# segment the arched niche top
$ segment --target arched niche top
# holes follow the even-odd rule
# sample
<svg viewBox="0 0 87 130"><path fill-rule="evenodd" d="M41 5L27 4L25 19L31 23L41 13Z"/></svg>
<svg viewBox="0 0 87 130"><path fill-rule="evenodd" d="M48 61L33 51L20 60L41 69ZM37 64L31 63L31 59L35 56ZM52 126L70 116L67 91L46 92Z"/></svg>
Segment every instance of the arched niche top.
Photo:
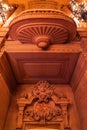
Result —
<svg viewBox="0 0 87 130"><path fill-rule="evenodd" d="M10 24L9 30L9 34L13 40L18 40L22 43L35 44L39 47L43 49L46 49L49 45L54 44L68 43L76 38L77 28L75 22L70 17L66 16L63 12L49 9L50 10L45 9L39 10L27 10L23 12L13 19Z"/></svg>

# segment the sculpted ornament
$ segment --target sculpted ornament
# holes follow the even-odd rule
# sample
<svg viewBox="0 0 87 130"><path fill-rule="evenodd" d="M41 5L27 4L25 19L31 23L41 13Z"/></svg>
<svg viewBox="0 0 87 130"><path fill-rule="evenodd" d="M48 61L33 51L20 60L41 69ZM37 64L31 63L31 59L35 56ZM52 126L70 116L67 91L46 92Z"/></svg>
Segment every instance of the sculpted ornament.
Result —
<svg viewBox="0 0 87 130"><path fill-rule="evenodd" d="M63 127L64 128L60 130L64 130L65 129L70 130L69 123L68 114L68 110L67 108L70 103L70 102L67 98L67 97L63 95L61 96L59 95L58 97L54 92L54 87L50 85L47 81L41 81L37 83L32 91L32 93L30 97L29 98L29 93L27 92L23 94L23 96L18 99L17 98L17 103L19 108L17 124L17 129L22 130L23 124L23 123L28 122L30 125L32 122L36 124L36 123L41 124L45 124L54 122L55 123L61 123Z"/></svg>
<svg viewBox="0 0 87 130"><path fill-rule="evenodd" d="M31 44L36 45L40 48L44 50L49 48L52 44L66 44L72 42L70 41L75 41L76 36L77 32L77 28L75 23L72 18L71 18L66 15L61 11L52 9L48 7L49 5L49 4L45 4L45 7L46 5L48 9L42 9L44 8L39 9L35 9L35 7L31 9L23 11L12 20L9 26L9 34L12 40L17 40L24 44ZM41 4L39 5L43 5L44 3L42 2L45 2L41 0L40 2ZM36 5L35 3L39 2L34 0L34 5ZM52 0L52 2L51 4L54 3L54 0ZM31 6L33 6L32 3ZM49 3L49 1L47 2ZM73 31L72 29L73 27ZM56 7L56 4L55 5Z"/></svg>

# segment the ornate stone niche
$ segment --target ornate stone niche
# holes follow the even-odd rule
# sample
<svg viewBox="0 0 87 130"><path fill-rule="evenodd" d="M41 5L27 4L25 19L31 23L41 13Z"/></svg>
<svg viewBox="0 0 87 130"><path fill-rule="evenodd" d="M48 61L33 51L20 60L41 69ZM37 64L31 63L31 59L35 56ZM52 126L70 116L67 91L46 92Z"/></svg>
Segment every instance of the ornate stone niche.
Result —
<svg viewBox="0 0 87 130"><path fill-rule="evenodd" d="M33 129L33 127L43 129L43 128L50 129L54 129L54 128L58 130L70 130L69 118L69 114L68 111L70 102L68 98L67 98L63 93L61 97L59 93L59 96L56 95L54 91L54 87L51 85L46 81L42 81L38 82L32 91L31 94L28 92L24 93L18 100L17 98L18 111L17 128L17 130L26 130ZM32 96L29 96L30 95Z"/></svg>

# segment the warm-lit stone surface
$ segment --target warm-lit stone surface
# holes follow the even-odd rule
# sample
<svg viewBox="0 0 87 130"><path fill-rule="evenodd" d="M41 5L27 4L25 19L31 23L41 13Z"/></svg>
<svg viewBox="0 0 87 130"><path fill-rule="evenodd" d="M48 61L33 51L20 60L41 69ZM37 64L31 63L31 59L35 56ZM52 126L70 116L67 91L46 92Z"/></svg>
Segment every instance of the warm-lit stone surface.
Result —
<svg viewBox="0 0 87 130"><path fill-rule="evenodd" d="M38 81L43 79L49 81L52 85L52 83L56 83L55 87L55 91L56 95L61 92L62 92L70 99L71 103L69 111L69 122L71 129L72 130L87 130L87 33L86 28L84 31L84 28L81 30L78 29L79 35L80 36L76 37L75 41L72 41L72 36L69 44L66 43L70 41L68 41L64 44L60 44L61 42L58 45L59 39L58 41L59 37L60 36L61 41L67 34L67 38L71 38L70 37L64 30L64 29L59 32L61 32L60 35L56 35L57 40L55 44L53 44L46 49L48 50L42 50L35 45L30 43L29 45L25 44L25 45L18 41L14 41L9 37L8 39L8 28L4 28L0 29L0 130L16 130L16 127L18 108L16 100L17 99L26 91L30 93L33 89L34 84ZM19 7L16 11L6 22L4 26L6 27L9 26L10 21L20 12L24 10L23 6L19 6ZM14 3L18 4L22 4L22 3L26 4L24 8L28 7L28 1L19 0L15 0ZM63 6L63 8L62 8L67 15L71 13L67 6ZM45 32L48 25L46 25L45 29L37 25L35 29L38 34L38 29L40 29ZM62 1L64 5L69 5L66 3L70 0L65 0L64 2L63 0L59 2L62 6ZM17 89L16 93L12 95L11 101L10 103L10 99L11 95L9 91L14 92L15 89ZM21 39L24 35L26 38L26 34L25 30L24 30L23 35L18 35L21 36ZM69 26L71 30L69 32L74 31L74 28ZM49 12L47 10L47 13L45 19L49 16ZM9 3L13 3L13 2L13 0L8 0ZM34 11L33 13L34 13L33 17L37 17L37 16ZM29 39L29 37L30 29L27 34ZM23 14L21 14L21 21L23 18ZM21 34L19 30L21 29L17 30L19 34ZM41 17L44 12L42 11ZM27 130L33 129L32 127ZM29 17L29 14L25 16ZM49 17L53 18L53 15ZM44 44L40 44L41 47ZM15 35L13 30L12 33ZM81 0L76 1L81 2ZM19 40L21 41L20 38L19 36ZM60 85L60 84L64 84L65 85ZM52 30L52 25L51 27L50 27ZM25 29L25 27L21 28ZM62 33L64 33L64 35L61 34ZM37 40L37 38L33 40ZM54 129L52 126L52 130ZM55 14L54 16L56 19ZM61 19L60 22L58 23L61 23ZM52 37L54 37L53 34ZM60 8L62 7L61 5Z"/></svg>
<svg viewBox="0 0 87 130"><path fill-rule="evenodd" d="M78 110L81 123L81 129L83 130L87 130L87 70L83 75L82 79L81 79L77 89L75 93L75 98L77 106L78 109L76 110Z"/></svg>
<svg viewBox="0 0 87 130"><path fill-rule="evenodd" d="M1 74L0 75L0 130L3 130L4 125L6 120L8 108L9 106L10 98L11 94L10 94L7 84L6 84L4 79L3 78Z"/></svg>
<svg viewBox="0 0 87 130"><path fill-rule="evenodd" d="M38 44L40 42L45 42L51 44L58 44L69 43L71 41L75 40L77 31L76 33L77 28L75 22L69 17L62 12L55 10L57 11L47 10L40 10L36 9L38 10L28 10L24 11L12 20L9 26L9 34L13 41L14 40L18 40L25 44L25 43L30 44Z"/></svg>
<svg viewBox="0 0 87 130"><path fill-rule="evenodd" d="M5 44L6 54L8 58L8 60L13 70L15 76L18 83L35 83L40 80L45 80L49 81L53 83L69 83L69 79L70 80L79 56L79 55L81 52L82 51L80 46L77 41L77 43L72 43L68 45L67 44L63 45L59 44L60 45L52 45L48 50L44 51L43 51L35 45L27 44L22 44L18 41L7 41ZM68 65L68 70L67 68Z"/></svg>
<svg viewBox="0 0 87 130"><path fill-rule="evenodd" d="M87 53L84 53L80 55L78 62L73 75L72 77L71 84L72 87L74 92L76 104L77 104L77 108L79 115L80 119L81 127L82 130L86 130L87 128ZM85 49L86 51L86 48Z"/></svg>
<svg viewBox="0 0 87 130"><path fill-rule="evenodd" d="M3 46L6 39L8 35L8 28L0 28L0 51L2 46Z"/></svg>
<svg viewBox="0 0 87 130"><path fill-rule="evenodd" d="M73 89L74 92L78 87L79 84L82 79L83 76L87 69L87 53L82 53L79 57L78 61L73 74L71 80L71 85Z"/></svg>
<svg viewBox="0 0 87 130"><path fill-rule="evenodd" d="M16 100L17 99L25 92L28 91L26 92L31 92L33 90L33 86L35 85L20 85L16 87L18 88L18 89L16 93L13 97L11 101L11 104L9 108L8 116L6 121L5 128L4 130L15 130L16 126L17 116L18 108ZM73 130L80 130L79 120L77 112L75 103L74 98L72 91L72 90L69 85L55 85L55 90L53 91L57 94L56 95L62 92L63 93L70 99L72 103L69 110L70 125L72 129Z"/></svg>
<svg viewBox="0 0 87 130"><path fill-rule="evenodd" d="M5 53L3 49L0 53L0 72L2 75L9 88L11 91L15 89L16 82L14 77L9 63Z"/></svg>

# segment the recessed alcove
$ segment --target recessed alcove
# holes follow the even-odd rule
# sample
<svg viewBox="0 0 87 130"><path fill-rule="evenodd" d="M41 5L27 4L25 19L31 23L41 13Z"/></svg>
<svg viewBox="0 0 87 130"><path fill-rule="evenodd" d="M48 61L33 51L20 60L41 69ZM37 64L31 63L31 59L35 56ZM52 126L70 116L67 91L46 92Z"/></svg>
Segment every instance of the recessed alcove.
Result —
<svg viewBox="0 0 87 130"><path fill-rule="evenodd" d="M18 108L17 101L15 100L19 99L22 94L26 92L29 92L29 96L31 96L31 93L34 88L35 84L30 84L32 85L27 84L25 85L18 85L17 88L18 88L15 95L12 96L12 98L8 113L7 119L5 127L5 130L9 130L7 129L11 130L9 129L13 128L11 129L15 130L17 126L16 122L17 124L17 120ZM64 93L70 101L71 103L68 110L69 118L68 116L69 120L69 123L71 128L75 130L80 130L79 117L77 110L76 105L74 98L74 96L71 88L70 85L61 85L61 84L59 85L55 84L57 85L52 84L53 87L54 85L55 89L54 91L58 97L59 94L61 97L61 93ZM26 129L31 130L31 129L36 130L34 129L38 127L41 128L41 126L44 126L43 130L44 129L46 128L46 130L47 130L48 127L48 129L63 130L64 128L60 126L62 126L62 122L57 123L59 122L57 122L53 124L53 122L49 122L48 124L43 124L42 122L42 125L37 122L35 123L36 122L32 123L34 122L28 123L30 122L25 122L23 126L23 130L28 130Z"/></svg>
<svg viewBox="0 0 87 130"><path fill-rule="evenodd" d="M68 15L66 11L69 13L71 13L67 5L60 5L58 8L62 10L57 10L57 6L52 4L56 1L50 0L48 5L44 8L40 10L40 3L39 5L39 9L37 9L38 3L34 5L30 4L30 9L36 5L35 10L29 10L23 11L24 7L20 5L19 7L13 15L17 17L10 23L10 28L8 31L9 19L8 19L6 24L0 29L0 130L46 130L86 130L87 128L87 83L87 33L86 28L78 28L75 23ZM45 81L52 86L48 92L45 89L45 94L46 100L43 98L41 100L41 95L43 97L43 92L39 97L33 93L33 100L30 98L34 89L38 90L37 83L41 81ZM38 108L39 110L39 118L36 116L35 118L35 114L38 114ZM49 92L53 87L53 93ZM20 1L21 3L25 2L24 4L25 6L26 1ZM32 111L34 108L33 115L32 117ZM45 112L50 112L49 115ZM48 0L44 0L45 3ZM47 9L48 7L53 9ZM49 109L52 109L51 113ZM21 12L18 16L16 15ZM12 18L10 16L10 21ZM41 101L39 103L39 98ZM56 112L52 110L55 110L56 108ZM62 11L65 9L65 12ZM52 1L53 3L49 3ZM30 1L34 2L33 0Z"/></svg>

